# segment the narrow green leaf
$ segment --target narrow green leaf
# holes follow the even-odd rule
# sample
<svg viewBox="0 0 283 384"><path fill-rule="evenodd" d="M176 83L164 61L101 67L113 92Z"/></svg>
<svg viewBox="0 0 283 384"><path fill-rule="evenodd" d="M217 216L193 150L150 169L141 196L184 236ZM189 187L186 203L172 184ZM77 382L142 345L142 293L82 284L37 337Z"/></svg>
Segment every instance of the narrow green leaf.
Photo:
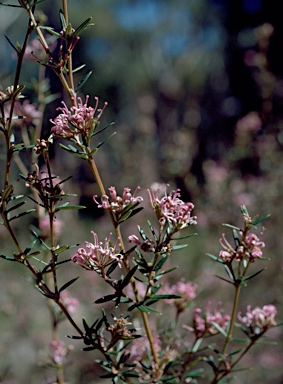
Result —
<svg viewBox="0 0 283 384"><path fill-rule="evenodd" d="M12 211L20 207L25 204L26 204L26 201L24 201L22 202L17 204L10 208L6 211L7 213Z"/></svg>
<svg viewBox="0 0 283 384"><path fill-rule="evenodd" d="M104 140L97 145L96 149L98 149L104 144L117 133L115 132L114 132Z"/></svg>
<svg viewBox="0 0 283 384"><path fill-rule="evenodd" d="M216 277L230 284L234 285L234 283L218 275L215 275Z"/></svg>
<svg viewBox="0 0 283 384"><path fill-rule="evenodd" d="M75 277L77 278L74 278L69 281L62 286L59 290L59 292L62 292L64 290L76 281L79 277Z"/></svg>
<svg viewBox="0 0 283 384"><path fill-rule="evenodd" d="M93 303L99 304L104 303L110 301L111 301L117 297L117 295L115 294L111 294L104 296L99 299L98 299Z"/></svg>
<svg viewBox="0 0 283 384"><path fill-rule="evenodd" d="M271 216L272 215L268 214L262 217L253 219L252 224L254 226L255 226L265 220Z"/></svg>
<svg viewBox="0 0 283 384"><path fill-rule="evenodd" d="M71 72L75 73L79 71L85 67L87 65L85 64L82 65L72 70L74 71Z"/></svg>
<svg viewBox="0 0 283 384"><path fill-rule="evenodd" d="M64 13L60 8L59 15L62 29L66 29L67 27L66 19L65 18Z"/></svg>
<svg viewBox="0 0 283 384"><path fill-rule="evenodd" d="M134 275L137 269L138 269L138 265L137 265L133 267L127 274L121 283L121 289L125 288L130 282L130 281Z"/></svg>
<svg viewBox="0 0 283 384"><path fill-rule="evenodd" d="M233 229L238 231L242 230L240 228L229 224L223 224L223 226Z"/></svg>
<svg viewBox="0 0 283 384"><path fill-rule="evenodd" d="M22 217L32 212L34 212L37 210L33 208L34 209L30 209L26 211L16 215L9 219L9 221L10 221L14 220L20 217Z"/></svg>
<svg viewBox="0 0 283 384"><path fill-rule="evenodd" d="M245 281L250 279L256 276L268 268L264 268L255 273L251 275L244 277L244 279Z"/></svg>
<svg viewBox="0 0 283 384"><path fill-rule="evenodd" d="M161 258L157 264L155 265L154 270L156 272L160 269L161 269L164 264L168 258L169 256L167 253L165 256Z"/></svg>
<svg viewBox="0 0 283 384"><path fill-rule="evenodd" d="M182 249L187 247L189 245L187 244L179 244L181 245L176 245L172 247L172 249L173 251Z"/></svg>
<svg viewBox="0 0 283 384"><path fill-rule="evenodd" d="M84 209L87 207L85 206L78 205L75 205L71 206L60 206L55 209L55 212L57 212L61 210L71 210L80 209Z"/></svg>
<svg viewBox="0 0 283 384"><path fill-rule="evenodd" d="M56 255L57 255L65 251L65 250L69 249L69 246L67 245L63 245L65 246L62 246L56 249L55 251Z"/></svg>
<svg viewBox="0 0 283 384"><path fill-rule="evenodd" d="M209 253L206 253L207 256L216 261L222 264L224 264L223 260L218 257L213 255Z"/></svg>
<svg viewBox="0 0 283 384"><path fill-rule="evenodd" d="M11 261L18 261L14 258L13 258L6 256L2 254L0 254L0 257L6 260Z"/></svg>
<svg viewBox="0 0 283 384"><path fill-rule="evenodd" d="M85 29L89 28L89 27L94 25L95 24L89 22L92 20L92 17L90 17L84 21L75 31L73 34L75 36L79 36Z"/></svg>
<svg viewBox="0 0 283 384"><path fill-rule="evenodd" d="M4 35L8 42L11 46L16 52L18 55L19 53L19 51L18 50L8 37L9 36ZM0 3L2 5L6 5L1 3Z"/></svg>
<svg viewBox="0 0 283 384"><path fill-rule="evenodd" d="M51 34L59 38L63 37L62 36L62 35L54 30L54 28L46 26L39 26L39 28L47 31Z"/></svg>
<svg viewBox="0 0 283 384"><path fill-rule="evenodd" d="M78 84L75 89L75 93L76 92L81 88L83 87L83 86L87 81L90 77L92 75L93 71L89 71L84 77Z"/></svg>

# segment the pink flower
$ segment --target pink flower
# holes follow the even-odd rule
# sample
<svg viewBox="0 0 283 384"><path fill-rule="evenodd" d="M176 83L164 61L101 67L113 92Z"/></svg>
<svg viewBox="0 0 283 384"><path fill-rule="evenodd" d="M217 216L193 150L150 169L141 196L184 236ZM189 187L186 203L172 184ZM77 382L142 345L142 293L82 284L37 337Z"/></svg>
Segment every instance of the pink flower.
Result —
<svg viewBox="0 0 283 384"><path fill-rule="evenodd" d="M187 329L195 333L196 337L199 338L206 336L210 336L219 333L219 331L213 323L215 323L224 330L225 330L227 326L230 319L230 315L223 315L223 310L216 307L213 312L210 309L210 301L207 306L206 312L202 313L202 309L198 308L194 309L193 322L193 327L183 326Z"/></svg>
<svg viewBox="0 0 283 384"><path fill-rule="evenodd" d="M117 252L118 241L114 246L110 241L111 232L104 242L104 244L98 241L98 237L96 233L92 231L94 239L94 243L90 243L86 241L86 248L79 248L76 254L71 257L72 261L78 264L87 270L91 270L100 271L108 265L115 261L119 262L118 263L119 267L121 267L121 261L124 256Z"/></svg>
<svg viewBox="0 0 283 384"><path fill-rule="evenodd" d="M109 190L110 197L106 195L102 195L100 204L96 199L97 195L93 196L94 201L98 204L98 208L101 208L112 211L115 215L120 215L131 205L138 204L144 200L141 196L135 196L137 190L141 188L138 186L135 190L133 194L131 193L131 189L125 186L122 197L118 196L115 187L111 186L108 190ZM109 201L111 197L111 202Z"/></svg>
<svg viewBox="0 0 283 384"><path fill-rule="evenodd" d="M49 345L50 353L51 351L53 361L57 364L60 365L62 365L65 361L65 359L70 349L66 347L65 348L65 343L62 341L57 340L53 340Z"/></svg>
<svg viewBox="0 0 283 384"><path fill-rule="evenodd" d="M235 260L239 261L245 258L253 262L257 258L262 258L262 252L261 248L265 247L265 243L259 240L259 239L255 234L250 232L241 243L241 244L234 249L230 243L229 243L226 238L224 233L219 241L223 249L219 253L219 257L225 262L232 262L235 258Z"/></svg>
<svg viewBox="0 0 283 384"><path fill-rule="evenodd" d="M62 302L70 314L72 314L76 312L78 308L79 304L79 301L71 296L69 292L70 291L65 290L61 293L60 297Z"/></svg>
<svg viewBox="0 0 283 384"><path fill-rule="evenodd" d="M270 327L276 325L275 317L277 313L276 307L273 305L266 305L262 308L256 307L252 310L250 305L248 305L246 314L243 316L241 316L241 312L239 312L238 317L239 321L247 327L251 329L253 334L259 334L264 332Z"/></svg>
<svg viewBox="0 0 283 384"><path fill-rule="evenodd" d="M67 106L62 100L63 107L56 108L62 112L53 121L51 118L50 122L55 125L51 128L51 132L58 136L66 138L73 138L75 134L80 134L85 135L92 131L98 123L107 104L105 102L103 109L98 109L98 99L99 98L95 97L96 104L94 108L87 105L89 97L87 94L86 99L84 105L80 96L76 99L74 98L75 105L70 107L69 110ZM96 112L99 113L95 116Z"/></svg>
<svg viewBox="0 0 283 384"><path fill-rule="evenodd" d="M186 203L180 199L180 189L172 190L169 195L165 194L165 196L160 199L158 195L159 190L155 191L151 188L148 190L149 194L152 208L153 208L161 225L164 226L166 222L172 225L178 230L183 228L189 225L196 224L196 216L191 217L191 212L195 206L190 202Z"/></svg>
<svg viewBox="0 0 283 384"><path fill-rule="evenodd" d="M50 237L50 220L48 215L45 215L39 219L39 229L40 229L42 233L42 237L45 238L45 239ZM55 240L57 240L61 237L62 231L64 224L62 221L56 218L53 223L54 236Z"/></svg>
<svg viewBox="0 0 283 384"><path fill-rule="evenodd" d="M162 287L161 292L163 294L173 294L183 296L181 297L183 298L171 300L173 299L165 299L164 302L165 302L172 305L172 304L176 306L178 311L180 312L184 311L191 301L195 299L196 295L197 287L198 289L197 284L195 284L191 282L185 282L184 278L183 277L180 281L173 285L166 284Z"/></svg>
<svg viewBox="0 0 283 384"><path fill-rule="evenodd" d="M265 247L265 243L261 241L259 241L259 239L254 233L250 233L246 236L245 243L247 247L251 258L253 259L262 257L262 253L261 248Z"/></svg>

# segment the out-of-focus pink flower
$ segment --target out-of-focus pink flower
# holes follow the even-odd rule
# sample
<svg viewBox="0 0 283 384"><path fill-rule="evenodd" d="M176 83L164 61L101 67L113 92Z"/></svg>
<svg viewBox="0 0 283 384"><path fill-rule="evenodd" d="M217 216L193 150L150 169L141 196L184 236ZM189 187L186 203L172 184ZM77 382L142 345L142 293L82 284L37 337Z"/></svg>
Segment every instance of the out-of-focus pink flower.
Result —
<svg viewBox="0 0 283 384"><path fill-rule="evenodd" d="M122 197L118 196L115 187L111 186L112 187L108 188L110 196L104 195L102 195L101 199L101 203L100 203L96 200L97 196L97 195L93 196L94 201L98 204L98 208L102 208L111 211L115 214L118 215L124 212L126 208L130 205L133 205L139 203L143 201L143 198L140 196L135 196L137 190L141 188L138 186L135 190L133 194L131 193L131 189L125 186ZM112 201L110 202L110 198L111 198Z"/></svg>
<svg viewBox="0 0 283 384"><path fill-rule="evenodd" d="M80 97L74 98L75 104L68 109L67 105L62 101L63 107L56 108L62 112L53 120L51 118L50 122L55 125L51 128L51 132L58 136L66 138L73 138L77 134L87 135L90 130L91 132L98 123L108 103L104 103L103 109L98 109L98 99L99 98L95 97L96 104L94 108L88 105L89 94L87 95L84 104ZM96 112L98 114L95 116Z"/></svg>
<svg viewBox="0 0 283 384"><path fill-rule="evenodd" d="M236 125L236 133L241 135L244 134L250 133L254 133L258 132L261 128L262 126L262 122L257 112L249 112L249 113L238 121Z"/></svg>
<svg viewBox="0 0 283 384"><path fill-rule="evenodd" d="M277 308L273 305L266 305L262 308L258 307L251 309L251 305L248 305L246 314L243 316L241 316L241 312L238 313L238 317L239 321L251 330L255 334L259 334L266 331L270 327L276 325L275 317L277 313Z"/></svg>
<svg viewBox="0 0 283 384"><path fill-rule="evenodd" d="M70 314L72 314L76 312L78 308L79 304L79 301L75 298L74 298L70 295L69 291L65 290L61 293L60 297L62 302Z"/></svg>
<svg viewBox="0 0 283 384"><path fill-rule="evenodd" d="M50 236L50 220L48 215L45 215L39 219L39 228L42 233L42 237L45 238L49 238ZM56 240L57 240L61 237L62 233L62 230L64 225L63 221L60 220L56 218L53 222L54 238Z"/></svg>
<svg viewBox="0 0 283 384"><path fill-rule="evenodd" d="M27 126L28 127L32 125L37 125L40 120L42 117L42 112L38 110L38 106L35 104L26 99L22 103L18 101L15 102L13 113L14 116L18 116L21 118L13 119L13 124L19 127ZM8 111L5 112L8 113Z"/></svg>
<svg viewBox="0 0 283 384"><path fill-rule="evenodd" d="M162 227L167 222L174 226L178 230L183 228L189 225L196 224L196 216L191 216L191 212L195 206L191 202L185 203L180 198L180 189L172 190L168 196L166 192L165 197L159 198L158 195L159 190L155 191L151 187L148 191L150 197L151 205L154 210Z"/></svg>
<svg viewBox="0 0 283 384"><path fill-rule="evenodd" d="M104 242L104 244L98 241L98 237L96 233L92 231L94 239L94 243L85 242L86 244L85 248L79 248L76 254L71 257L72 261L78 264L84 268L88 270L92 270L99 271L114 261L118 262L119 267L121 267L121 262L124 256L117 251L118 244L117 240L114 246L110 241L111 232Z"/></svg>
<svg viewBox="0 0 283 384"><path fill-rule="evenodd" d="M68 355L69 350L70 349L66 347L64 342L62 341L56 340L52 340L54 341L50 342L49 347L51 354L51 356L53 360L56 364L60 365L64 364L67 353Z"/></svg>
<svg viewBox="0 0 283 384"><path fill-rule="evenodd" d="M160 292L163 294L173 294L182 296L182 298L178 299L165 299L164 302L176 306L178 311L180 312L184 311L191 301L195 299L198 286L195 284L191 282L185 282L184 278L183 277L180 281L175 284L170 286L167 282L164 286L163 286Z"/></svg>
<svg viewBox="0 0 283 384"><path fill-rule="evenodd" d="M183 327L195 333L196 337L199 338L206 336L210 336L219 333L219 331L213 323L215 323L224 330L225 330L227 326L231 316L224 314L223 316L223 309L218 309L217 305L213 312L210 309L210 302L209 302L206 310L203 314L201 308L195 308L193 318L193 326L191 327L184 325Z"/></svg>

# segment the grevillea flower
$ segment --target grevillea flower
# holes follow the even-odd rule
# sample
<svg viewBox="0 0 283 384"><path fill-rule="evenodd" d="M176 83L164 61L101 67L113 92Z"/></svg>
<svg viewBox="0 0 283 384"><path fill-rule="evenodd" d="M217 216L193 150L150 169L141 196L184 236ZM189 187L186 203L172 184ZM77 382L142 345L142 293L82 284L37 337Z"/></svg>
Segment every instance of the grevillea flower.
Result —
<svg viewBox="0 0 283 384"><path fill-rule="evenodd" d="M212 312L210 306L210 301L207 306L206 310L203 314L201 308L195 308L193 318L193 326L191 327L184 325L183 327L195 333L196 337L199 338L206 336L210 336L219 333L219 330L215 327L214 323L215 323L224 330L225 330L227 326L230 319L230 315L223 315L223 309L218 309L218 305Z"/></svg>
<svg viewBox="0 0 283 384"><path fill-rule="evenodd" d="M259 334L266 331L270 327L276 325L275 317L277 313L276 307L273 305L266 305L262 308L258 307L251 309L251 305L248 305L246 314L243 316L241 316L241 312L238 313L238 317L239 321L251 330L253 334Z"/></svg>
<svg viewBox="0 0 283 384"><path fill-rule="evenodd" d="M226 240L225 234L223 234L219 241L223 249L219 253L219 257L225 262L230 262L235 259L235 260L239 261L245 258L253 261L257 258L262 258L262 252L261 248L265 247L265 243L259 240L259 238L253 233L249 233L246 237L241 243L241 244L234 249L230 243Z"/></svg>
<svg viewBox="0 0 283 384"><path fill-rule="evenodd" d="M92 231L94 239L94 243L85 242L86 245L85 248L79 248L76 254L71 257L72 261L78 264L84 268L88 270L93 270L97 271L101 270L105 267L110 264L114 261L118 262L119 267L121 267L121 261L124 257L117 250L118 242L114 245L110 242L111 232L109 235L104 241L104 243L98 241L98 237L96 233Z"/></svg>
<svg viewBox="0 0 283 384"><path fill-rule="evenodd" d="M118 196L115 187L111 186L112 187L108 188L110 197L106 195L102 195L100 204L96 199L97 195L93 196L94 201L98 204L98 208L102 208L113 212L115 215L119 215L125 212L126 208L131 205L138 204L144 200L141 196L135 196L136 192L141 188L138 186L132 195L130 188L126 187L124 189L122 197Z"/></svg>
<svg viewBox="0 0 283 384"><path fill-rule="evenodd" d="M103 109L98 109L98 99L99 98L95 97L96 104L94 108L87 105L88 103L89 95L87 95L84 104L80 97L73 99L75 104L68 109L67 105L62 101L63 107L56 108L62 112L53 120L51 118L50 122L55 125L51 128L51 132L58 136L66 138L73 138L77 134L87 135L91 131L92 131L99 121L107 104L108 103L104 103ZM98 114L95 116L96 112Z"/></svg>
<svg viewBox="0 0 283 384"><path fill-rule="evenodd" d="M183 228L189 225L196 224L196 216L191 216L191 212L195 206L190 202L186 203L180 199L180 189L172 190L168 196L166 192L164 197L160 198L159 199L158 194L159 190L155 191L151 187L148 191L150 197L151 205L154 210L162 227L167 222L174 226L178 230Z"/></svg>
<svg viewBox="0 0 283 384"><path fill-rule="evenodd" d="M70 295L69 291L65 290L62 293L61 291L60 297L62 302L70 314L72 314L76 312L78 308L79 305L79 301L75 298L74 298Z"/></svg>
<svg viewBox="0 0 283 384"><path fill-rule="evenodd" d="M175 284L170 286L167 282L162 288L161 291L162 294L173 294L182 296L182 298L178 299L166 299L163 301L169 304L174 305L175 305L178 311L179 312L180 312L184 311L191 301L195 299L196 295L197 287L198 289L197 284L195 284L191 282L185 282L184 278L183 277L180 281Z"/></svg>
<svg viewBox="0 0 283 384"><path fill-rule="evenodd" d="M49 348L51 353L52 359L56 364L60 365L64 364L66 357L69 352L72 348L71 346L67 347L66 347L64 342L59 340L54 340L49 344Z"/></svg>

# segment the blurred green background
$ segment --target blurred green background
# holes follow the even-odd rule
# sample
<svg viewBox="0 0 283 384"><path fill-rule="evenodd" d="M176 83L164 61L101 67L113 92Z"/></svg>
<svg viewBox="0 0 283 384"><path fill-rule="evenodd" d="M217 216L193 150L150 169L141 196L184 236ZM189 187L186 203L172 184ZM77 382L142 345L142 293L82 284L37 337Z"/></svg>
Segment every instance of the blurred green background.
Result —
<svg viewBox="0 0 283 384"><path fill-rule="evenodd" d="M219 253L219 239L223 230L222 223L241 225L240 205L245 204L252 216L270 214L263 237L266 243L265 254L272 261L261 263L267 270L254 279L242 294L241 310L245 310L247 304L257 305L274 304L278 307L278 319L282 318L282 284L283 172L282 168L283 122L283 65L281 52L283 40L280 2L271 3L266 0L243 0L235 1L213 0L86 0L82 2L69 0L71 22L75 28L91 14L95 25L85 31L74 52L74 65L88 64L75 78L76 83L90 70L94 72L81 91L81 95L99 96L101 105L107 100L109 104L103 115L102 124L116 123L110 130L118 133L99 150L96 159L106 186L115 185L121 193L123 186L134 188L139 184L146 200L146 189L154 182L162 182L181 189L183 201L193 201L198 219L197 236L190 239L190 247L174 256L171 264L181 266L172 277L172 283L182 277L198 283L200 287L199 303L204 303L209 299L221 301L229 311L232 294L223 282L212 276L223 272L204 253ZM33 287L25 270L20 266L0 260L0 382L7 384L42 384L54 374L41 366L47 358L50 335L48 309L44 300ZM65 244L91 242L90 230L100 231L104 237L111 229L107 220L95 206L91 197L99 192L84 163L64 153L55 143L52 154L53 173L61 177L74 176L63 189L78 194L75 202L88 206L83 212L61 216L65 223L61 243ZM246 367L254 366L253 370L238 376L234 383L283 383L282 363L283 353L281 328L271 331L272 340L278 340L278 346L258 346L242 365ZM27 21L26 16L20 10L1 6L0 11L0 85L3 90L12 83L16 62L5 35L13 42L21 42ZM81 275L80 279L69 291L82 302L76 315L78 322L83 315L91 320L100 314L93 304L106 287L92 274L80 270L75 266L67 266L61 275L62 284L69 278ZM71 342L76 347L69 357L70 365L67 379L72 383L98 383L93 367L93 356L81 352L78 343ZM34 103L36 97L35 86L38 70L38 63L25 62L20 83L27 83L25 94ZM59 30L60 1L48 0L39 5L48 18L47 24ZM49 119L56 116L61 97L47 105L44 116L43 137L48 138L50 130ZM1 254L13 254L5 229L0 227ZM30 241L30 222L14 226L24 243ZM52 92L61 94L62 90L54 73L48 67L46 71ZM136 233L136 224L145 224L147 216L142 215L139 222L132 221L125 230L126 234ZM62 338L73 331L64 323L61 327ZM189 323L191 317L189 313L182 318L182 323ZM17 192L24 192L23 185L16 181ZM15 164L13 178L17 180L19 172ZM22 154L22 159L29 170L29 160ZM0 149L3 155L4 144L1 136ZM4 164L1 154L1 170Z"/></svg>

